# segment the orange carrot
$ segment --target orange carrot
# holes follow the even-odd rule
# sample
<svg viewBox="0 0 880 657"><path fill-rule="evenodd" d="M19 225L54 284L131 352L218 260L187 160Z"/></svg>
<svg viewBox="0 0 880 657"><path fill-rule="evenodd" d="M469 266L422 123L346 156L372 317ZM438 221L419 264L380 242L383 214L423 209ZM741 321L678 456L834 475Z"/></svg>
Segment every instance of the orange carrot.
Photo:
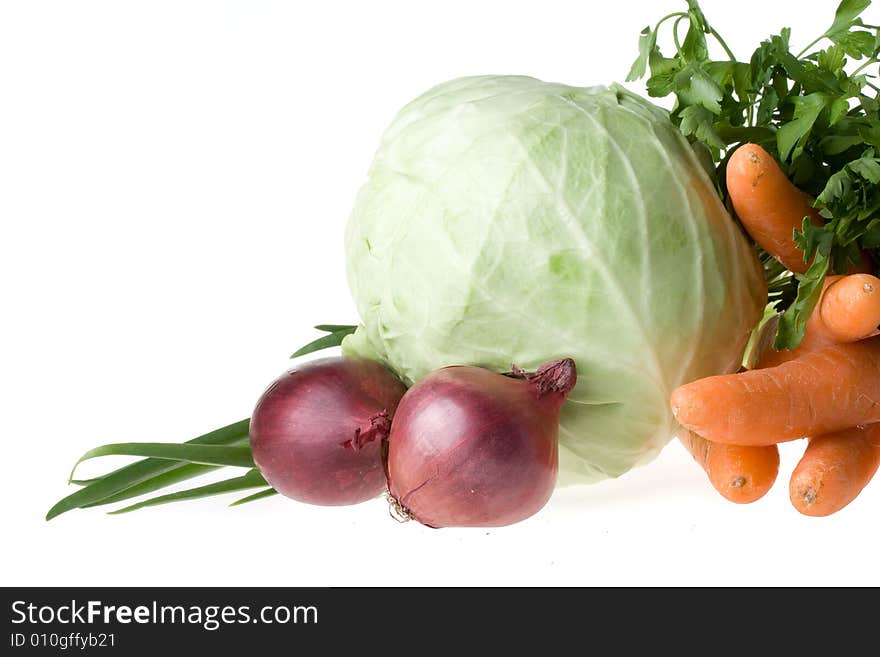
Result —
<svg viewBox="0 0 880 657"><path fill-rule="evenodd" d="M745 229L755 242L792 272L804 273L809 265L804 261L804 252L798 249L793 239L794 230L801 230L804 217L808 217L813 225L821 225L823 221L817 210L812 207L812 199L789 181L776 162L761 146L754 144L744 144L733 153L727 164L726 180L728 192L735 211Z"/></svg>
<svg viewBox="0 0 880 657"><path fill-rule="evenodd" d="M854 426L880 421L880 335L860 341L829 346L774 367L728 375L707 377L679 387L671 394L672 413L682 425L710 441L746 445L764 445L842 430Z"/></svg>
<svg viewBox="0 0 880 657"><path fill-rule="evenodd" d="M761 498L769 491L776 479L780 460L777 445L761 446L751 446L729 445L710 442L683 428L678 434L679 439L705 471L711 483L719 493L731 502L742 504L751 503Z"/></svg>
<svg viewBox="0 0 880 657"><path fill-rule="evenodd" d="M707 441L695 433L684 428L680 428L677 435L680 441L705 471L711 484L724 497L730 501L743 504L753 502L764 496L774 484L779 469L779 451L776 445L756 446L729 445ZM763 358L766 353L779 354L772 349L772 342L776 329L776 316L765 325L757 339L758 343L752 351L747 368L757 367L753 361Z"/></svg>
<svg viewBox="0 0 880 657"><path fill-rule="evenodd" d="M772 320L766 324L761 334L756 356L757 368L773 367L819 349L835 344L860 340L875 335L880 324L880 279L868 274L854 274L846 276L827 276L820 298L807 323L804 338L795 349L778 351L774 350L771 344L776 325Z"/></svg>
<svg viewBox="0 0 880 657"><path fill-rule="evenodd" d="M825 291L835 282L839 280L842 276L827 276L823 286L823 290L816 307L808 320L804 336L800 344L792 350L774 350L772 344L778 322L778 315L769 321L764 327L756 356L757 363L756 368L767 368L776 366L817 350L841 342L832 337L831 333L820 320L820 309L824 299Z"/></svg>
<svg viewBox="0 0 880 657"><path fill-rule="evenodd" d="M815 330L820 329L833 342L849 342L859 340L874 334L880 324L880 278L867 274L853 274L845 277L837 277L826 286L819 303L811 316L815 326Z"/></svg>
<svg viewBox="0 0 880 657"><path fill-rule="evenodd" d="M880 423L860 428L853 428L834 433L822 435L811 439L804 455L794 470L790 482L790 498L794 507L803 514L811 516L827 516L841 509L854 500L875 474L880 464Z"/></svg>
<svg viewBox="0 0 880 657"><path fill-rule="evenodd" d="M772 347L777 328L779 315L777 315L768 321L762 328L757 339L757 343L749 358L748 369L763 369L777 366L806 354L835 343L813 331L809 321L804 337L798 346L790 350L777 350Z"/></svg>

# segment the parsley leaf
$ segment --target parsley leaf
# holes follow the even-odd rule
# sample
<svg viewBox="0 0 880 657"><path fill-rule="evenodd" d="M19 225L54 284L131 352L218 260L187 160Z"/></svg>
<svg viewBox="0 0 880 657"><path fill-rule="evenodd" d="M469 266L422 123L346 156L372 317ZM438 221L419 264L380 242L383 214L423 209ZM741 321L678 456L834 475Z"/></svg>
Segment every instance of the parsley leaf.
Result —
<svg viewBox="0 0 880 657"><path fill-rule="evenodd" d="M821 293L823 282L828 271L829 261L827 257L818 257L804 275L795 275L799 283L796 299L780 317L777 327L777 332L774 342L774 348L778 350L789 349L791 344L798 345L803 338L807 321L815 306Z"/></svg>
<svg viewBox="0 0 880 657"><path fill-rule="evenodd" d="M801 154L814 125L831 98L823 92L816 92L805 96L796 96L790 99L794 108L792 119L779 127L776 134L779 157L783 160L794 159Z"/></svg>
<svg viewBox="0 0 880 657"><path fill-rule="evenodd" d="M871 54L875 48L875 37L869 32L861 30L854 30L852 31L830 34L829 38L847 54L855 58L860 58Z"/></svg>
<svg viewBox="0 0 880 657"><path fill-rule="evenodd" d="M639 43L639 55L633 63L625 81L634 81L644 76L648 62L650 56L655 47L656 39L656 33L649 27L645 27L640 34Z"/></svg>
<svg viewBox="0 0 880 657"><path fill-rule="evenodd" d="M834 21L830 28L825 33L826 36L831 37L836 34L849 30L855 23L856 19L866 10L871 3L871 0L843 0L837 8Z"/></svg>
<svg viewBox="0 0 880 657"><path fill-rule="evenodd" d="M718 190L725 197L724 172L728 157L739 144L749 141L760 144L773 155L794 184L813 197L825 223L816 227L806 220L793 237L810 266L804 275L790 272L755 245L764 266L771 307L782 313L778 322L775 347L791 349L798 345L828 272L842 273L868 256L880 263L880 86L875 83L880 52L880 27L866 24L861 18L871 0L844 0L839 3L831 26L799 53L792 50L792 30L784 28L760 42L746 61L738 60L702 11L697 0L688 0L682 10L670 14L640 33L638 54L627 80L647 77L646 88L651 97L675 96L671 119L688 139L701 145L714 160ZM675 50L664 55L660 38L664 23L669 21L674 31L686 21L687 30L682 42L675 38Z"/></svg>

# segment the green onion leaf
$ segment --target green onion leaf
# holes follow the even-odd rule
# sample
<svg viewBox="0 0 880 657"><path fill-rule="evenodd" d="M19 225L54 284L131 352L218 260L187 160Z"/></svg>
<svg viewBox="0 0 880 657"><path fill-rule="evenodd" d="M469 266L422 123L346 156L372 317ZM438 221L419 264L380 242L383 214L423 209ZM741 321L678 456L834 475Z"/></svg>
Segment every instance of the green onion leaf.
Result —
<svg viewBox="0 0 880 657"><path fill-rule="evenodd" d="M357 327L356 325L344 325L326 324L322 324L314 327L315 329L323 332L332 333L349 330L353 332Z"/></svg>
<svg viewBox="0 0 880 657"><path fill-rule="evenodd" d="M199 476L218 469L214 466L188 463L184 463L167 472L160 474L103 499L92 503L83 505L84 509L114 503L149 493Z"/></svg>
<svg viewBox="0 0 880 657"><path fill-rule="evenodd" d="M345 337L355 332L357 326L348 326L336 331L332 332L305 345L292 354L290 358L296 358L311 353L325 349L335 347L340 345Z"/></svg>
<svg viewBox="0 0 880 657"><path fill-rule="evenodd" d="M78 465L84 461L97 457L117 455L128 456L142 456L207 465L224 466L253 467L254 463L249 447L243 447L220 445L198 445L171 443L116 443L100 446L86 452L76 463L71 474L71 480Z"/></svg>
<svg viewBox="0 0 880 657"><path fill-rule="evenodd" d="M266 486L267 483L258 470L254 469L244 475L226 480L149 499L124 508L113 511L109 514L121 514L148 507L186 500L191 500L259 487Z"/></svg>
<svg viewBox="0 0 880 657"><path fill-rule="evenodd" d="M45 519L49 520L65 512L91 504L146 481L153 477L183 466L181 462L148 458L123 467L104 475L94 482L62 499L51 508ZM228 444L238 441L246 441L248 437L249 419L245 419L210 432L189 441L185 444L196 445Z"/></svg>
<svg viewBox="0 0 880 657"><path fill-rule="evenodd" d="M203 444L207 445L216 444L230 445L239 444L246 444L248 440L250 419L244 419L212 431L185 442L184 444ZM164 472L168 469L181 467L181 464L162 459L156 459L148 458L123 467L91 480L84 480L90 482L102 479L124 475L145 465L163 469L155 472Z"/></svg>
<svg viewBox="0 0 880 657"><path fill-rule="evenodd" d="M82 508L89 508L125 500L158 490L196 477L219 468L218 466L172 461L161 459L147 459L154 460L158 463L170 463L172 469L160 473L126 489L96 502L82 505ZM230 441L229 445L243 445L248 443L247 435ZM102 478L97 478L86 482L98 481Z"/></svg>
<svg viewBox="0 0 880 657"><path fill-rule="evenodd" d="M229 507L237 506L269 497L277 494L277 491L273 488L268 488L230 503Z"/></svg>

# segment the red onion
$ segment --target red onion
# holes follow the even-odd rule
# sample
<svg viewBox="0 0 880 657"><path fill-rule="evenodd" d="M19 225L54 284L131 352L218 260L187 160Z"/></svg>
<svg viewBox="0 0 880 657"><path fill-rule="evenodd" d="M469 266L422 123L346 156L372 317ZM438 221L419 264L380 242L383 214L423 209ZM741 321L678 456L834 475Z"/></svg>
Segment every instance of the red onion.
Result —
<svg viewBox="0 0 880 657"><path fill-rule="evenodd" d="M385 487L384 446L396 408L406 388L390 371L377 363L365 359L336 357L316 360L290 370L278 379L263 393L252 415L249 434L253 457L262 475L280 493L303 502L322 505L341 505L358 503L379 496Z"/></svg>
<svg viewBox="0 0 880 657"><path fill-rule="evenodd" d="M448 367L428 375L409 390L400 402L391 431L388 454L389 492L396 512L432 527L467 526L489 527L511 524L531 516L545 505L555 486L558 467L558 421L561 408L576 381L576 367L570 358L546 364L533 374L516 371L510 375L502 375L482 368L466 366Z"/></svg>

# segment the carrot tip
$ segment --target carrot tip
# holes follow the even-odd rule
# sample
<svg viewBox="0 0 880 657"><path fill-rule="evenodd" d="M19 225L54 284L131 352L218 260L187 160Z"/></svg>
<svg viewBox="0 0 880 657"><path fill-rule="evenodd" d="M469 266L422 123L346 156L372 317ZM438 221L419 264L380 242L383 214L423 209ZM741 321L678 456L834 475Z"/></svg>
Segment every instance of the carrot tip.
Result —
<svg viewBox="0 0 880 657"><path fill-rule="evenodd" d="M742 476L738 476L732 480L730 486L733 488L740 488L744 487L746 483L746 479Z"/></svg>
<svg viewBox="0 0 880 657"><path fill-rule="evenodd" d="M812 505L815 501L817 496L815 491L812 487L808 487L802 492L801 496L806 505Z"/></svg>

